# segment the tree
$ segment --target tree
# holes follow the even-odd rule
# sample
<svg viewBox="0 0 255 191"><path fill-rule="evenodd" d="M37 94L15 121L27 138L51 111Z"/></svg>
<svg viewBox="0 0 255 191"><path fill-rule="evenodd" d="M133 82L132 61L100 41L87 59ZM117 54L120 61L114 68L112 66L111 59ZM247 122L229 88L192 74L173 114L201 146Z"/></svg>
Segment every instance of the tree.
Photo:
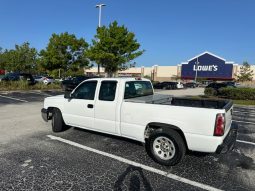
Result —
<svg viewBox="0 0 255 191"><path fill-rule="evenodd" d="M241 82L250 81L252 81L253 77L253 70L251 70L251 68L250 64L246 61L242 63L244 64L240 67L240 71L238 75L237 76L237 80Z"/></svg>
<svg viewBox="0 0 255 191"><path fill-rule="evenodd" d="M3 69L10 71L27 72L31 72L35 70L36 65L37 51L35 48L31 48L29 43L27 42L26 42L21 45L15 45L15 49L0 51L0 67Z"/></svg>
<svg viewBox="0 0 255 191"><path fill-rule="evenodd" d="M55 74L58 70L61 70L68 73L73 72L77 72L83 70L84 67L89 67L89 61L86 57L84 52L88 48L88 44L83 38L77 39L75 35L64 32L66 33L56 34L54 33L49 40L49 42L45 50L40 51L40 56L41 60L40 61L41 66L46 70L50 71Z"/></svg>
<svg viewBox="0 0 255 191"><path fill-rule="evenodd" d="M104 26L97 28L97 33L92 41L92 45L91 45L86 53L89 59L104 67L109 76L111 76L119 70L127 69L130 61L143 54L144 50L139 50L140 45L135 38L135 33L129 32L127 28L123 25L118 27L118 23L115 21L109 25L109 27Z"/></svg>

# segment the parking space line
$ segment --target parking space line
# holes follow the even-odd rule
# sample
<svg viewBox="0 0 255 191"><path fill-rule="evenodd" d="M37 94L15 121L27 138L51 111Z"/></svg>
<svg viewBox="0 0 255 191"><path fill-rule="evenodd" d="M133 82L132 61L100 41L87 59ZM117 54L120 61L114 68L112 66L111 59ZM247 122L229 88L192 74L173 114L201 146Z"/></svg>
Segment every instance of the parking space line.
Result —
<svg viewBox="0 0 255 191"><path fill-rule="evenodd" d="M52 95L42 92L28 92L28 93L40 95L47 96L52 96Z"/></svg>
<svg viewBox="0 0 255 191"><path fill-rule="evenodd" d="M7 96L0 95L0 97L6 98L18 101L25 102L29 102L25 100L24 100L11 97Z"/></svg>
<svg viewBox="0 0 255 191"><path fill-rule="evenodd" d="M188 184L196 187L201 188L205 190L214 191L220 191L220 189L215 188L208 185L204 184L181 177L174 174L169 173L165 171L164 171L148 166L129 160L112 154L108 153L89 147L88 147L72 141L51 135L47 135L50 139L59 141L76 147L92 152L111 158L130 165L142 168L143 169L169 178L174 180Z"/></svg>
<svg viewBox="0 0 255 191"><path fill-rule="evenodd" d="M241 123L254 124L255 126L255 123L253 122L240 121L236 120L232 120L232 121Z"/></svg>
<svg viewBox="0 0 255 191"><path fill-rule="evenodd" d="M253 142L246 141L240 140L236 140L237 142L244 143L248 144L253 145L255 146L255 143Z"/></svg>

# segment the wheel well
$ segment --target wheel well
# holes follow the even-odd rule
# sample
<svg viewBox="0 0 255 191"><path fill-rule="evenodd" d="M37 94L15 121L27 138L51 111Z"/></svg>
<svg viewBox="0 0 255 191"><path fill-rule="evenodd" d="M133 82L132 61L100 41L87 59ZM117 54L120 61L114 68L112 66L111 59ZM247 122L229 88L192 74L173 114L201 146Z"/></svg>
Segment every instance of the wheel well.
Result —
<svg viewBox="0 0 255 191"><path fill-rule="evenodd" d="M52 119L52 115L53 111L56 107L49 107L47 108L48 112L48 120L51 120Z"/></svg>
<svg viewBox="0 0 255 191"><path fill-rule="evenodd" d="M182 138L185 144L187 149L188 149L188 147L185 136L181 129L178 127L173 125L161 123L157 123L153 122L151 123L149 123L146 127L144 134L145 140L149 138L150 134L156 130L161 129L162 129L163 132L165 128L166 129L170 129L169 128L174 130L179 133L179 134Z"/></svg>

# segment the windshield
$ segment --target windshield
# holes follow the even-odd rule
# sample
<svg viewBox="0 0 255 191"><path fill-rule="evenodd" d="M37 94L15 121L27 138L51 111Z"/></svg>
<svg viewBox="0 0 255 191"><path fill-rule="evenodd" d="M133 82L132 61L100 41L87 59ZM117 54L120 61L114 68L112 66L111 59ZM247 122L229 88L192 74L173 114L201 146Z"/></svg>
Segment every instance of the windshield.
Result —
<svg viewBox="0 0 255 191"><path fill-rule="evenodd" d="M131 82L126 82L125 88L125 92L124 99L128 99L131 98L144 96L153 95L153 91L151 83L148 81L129 81Z"/></svg>

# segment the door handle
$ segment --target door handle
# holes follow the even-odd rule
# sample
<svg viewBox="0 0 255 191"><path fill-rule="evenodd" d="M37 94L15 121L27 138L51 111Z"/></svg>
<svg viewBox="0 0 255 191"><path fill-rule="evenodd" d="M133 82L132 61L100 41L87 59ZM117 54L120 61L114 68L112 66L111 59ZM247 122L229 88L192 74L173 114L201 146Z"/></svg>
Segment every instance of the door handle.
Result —
<svg viewBox="0 0 255 191"><path fill-rule="evenodd" d="M93 104L89 104L88 103L87 108L93 108Z"/></svg>

